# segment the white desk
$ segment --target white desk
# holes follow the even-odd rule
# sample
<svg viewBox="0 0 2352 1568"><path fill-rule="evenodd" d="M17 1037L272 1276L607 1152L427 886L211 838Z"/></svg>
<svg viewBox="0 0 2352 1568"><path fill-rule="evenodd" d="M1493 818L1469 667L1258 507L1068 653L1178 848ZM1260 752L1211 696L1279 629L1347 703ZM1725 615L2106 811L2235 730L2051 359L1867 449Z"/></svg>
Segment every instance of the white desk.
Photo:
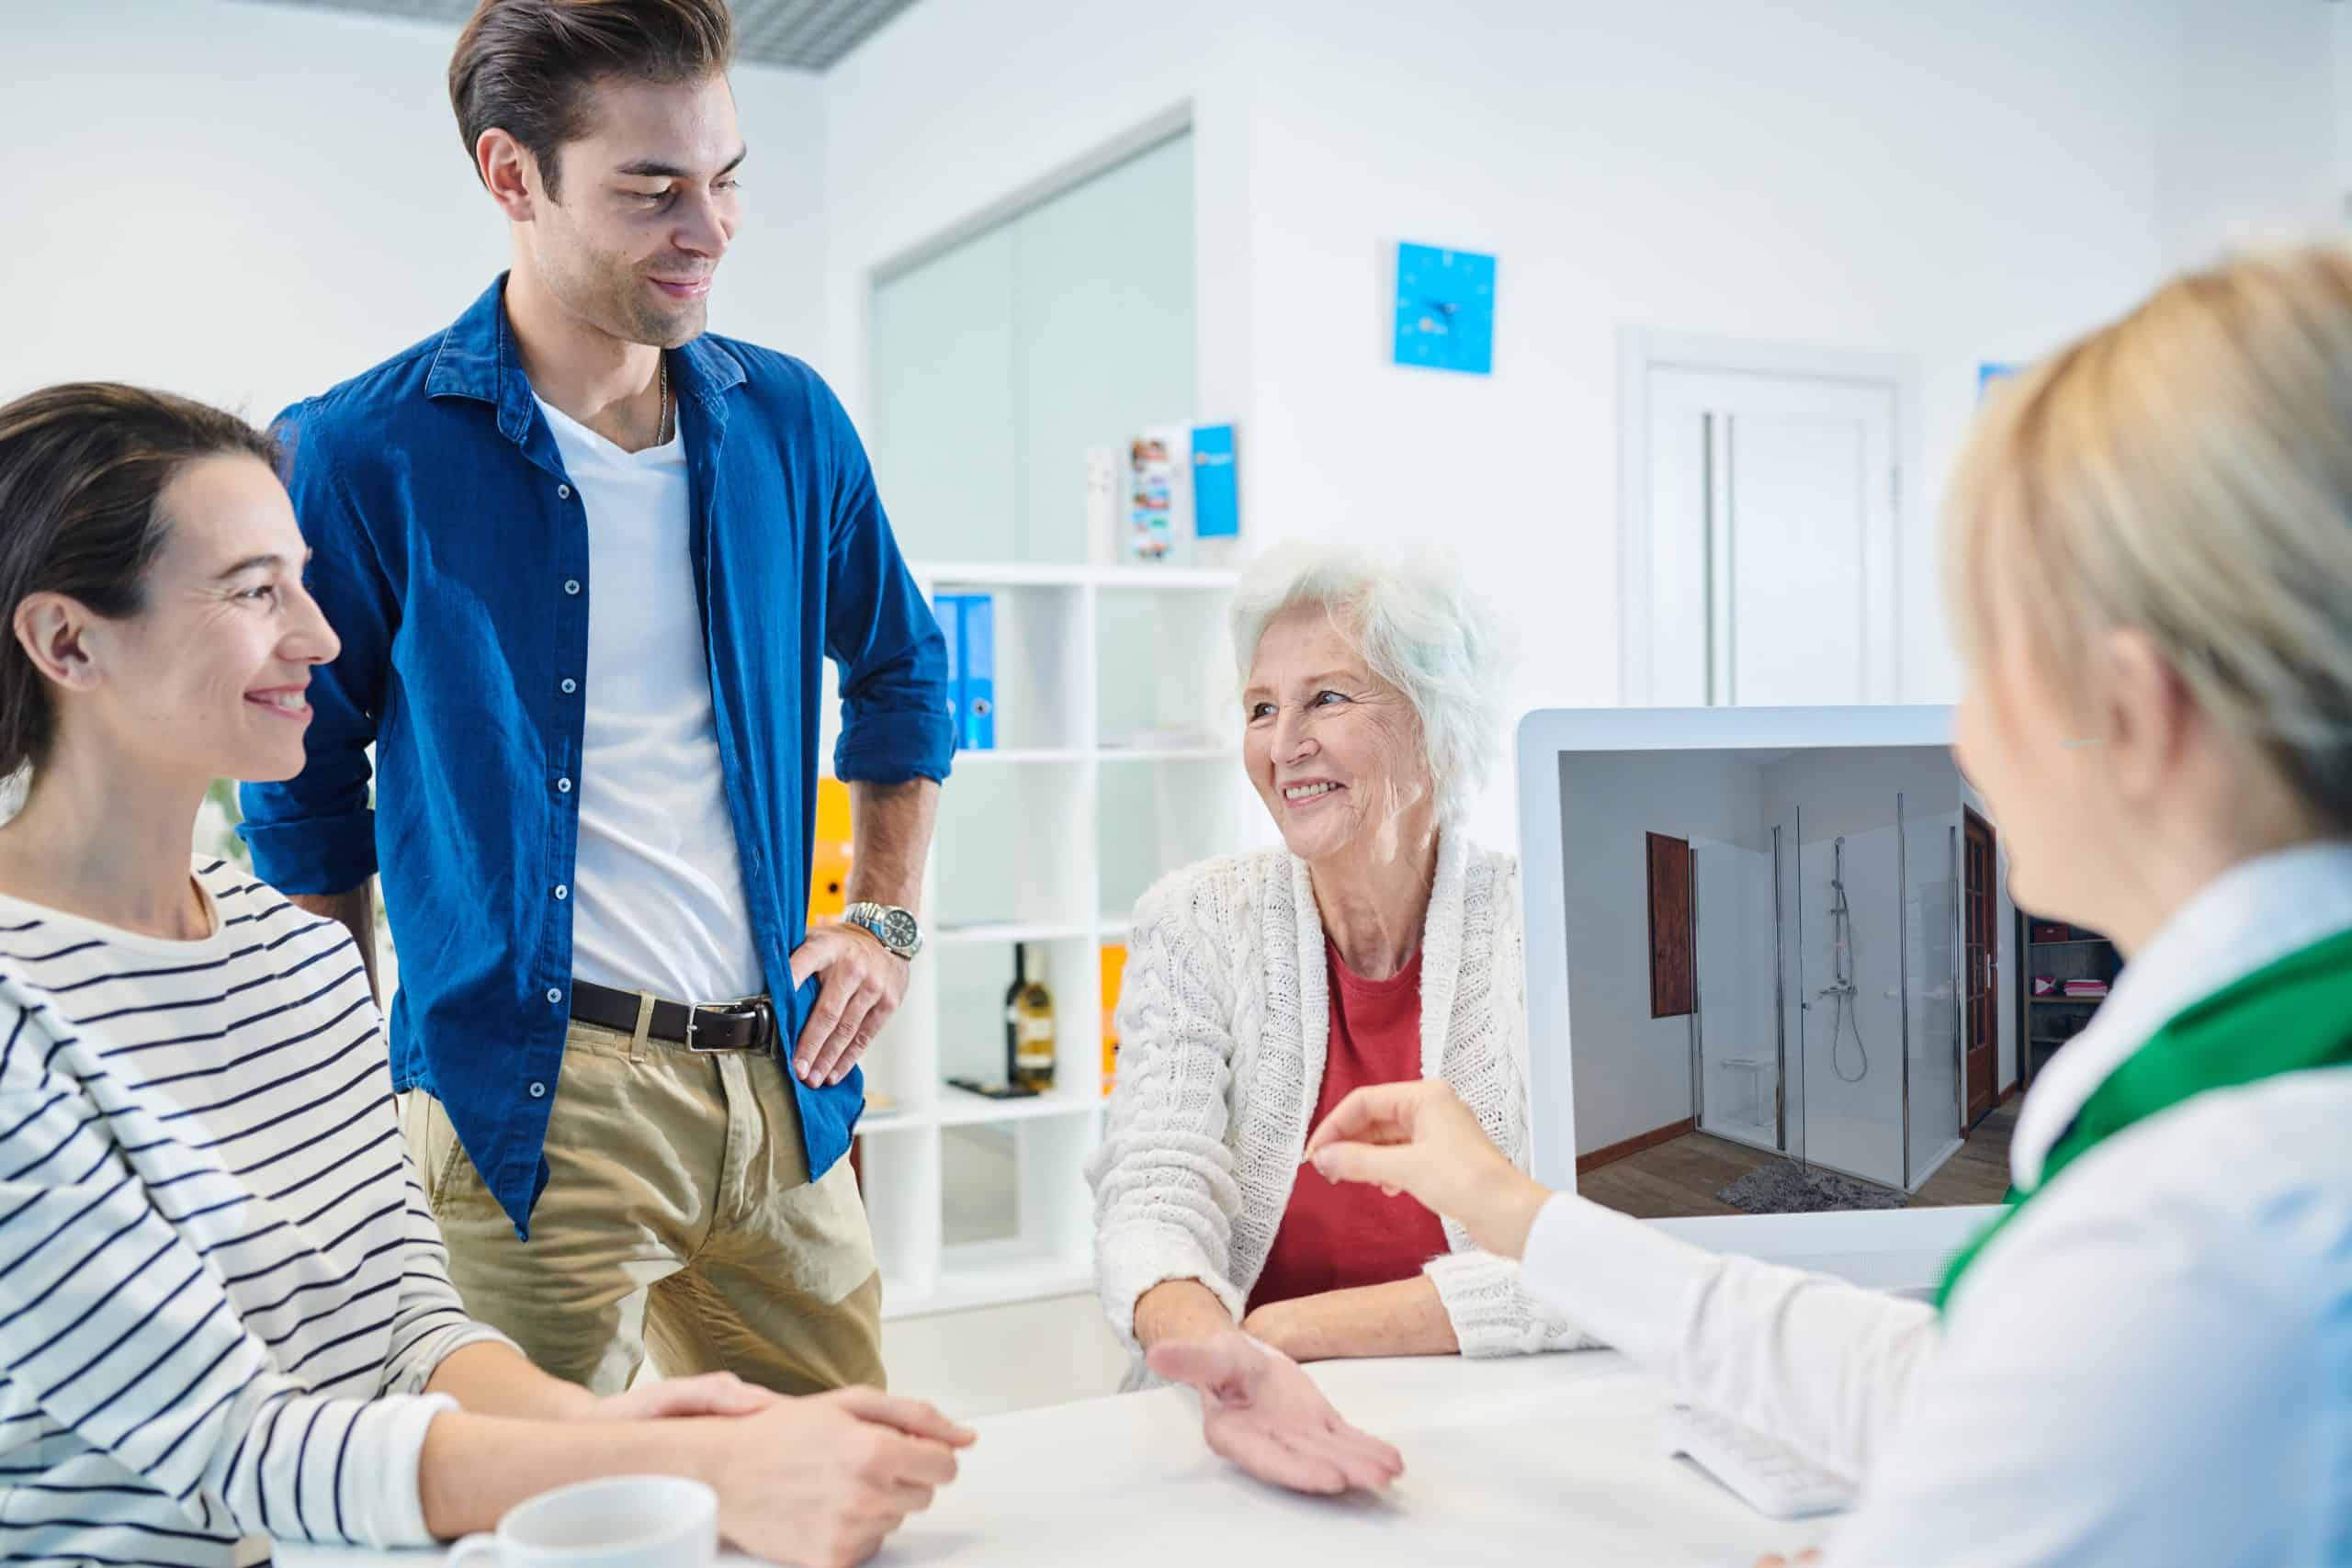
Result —
<svg viewBox="0 0 2352 1568"><path fill-rule="evenodd" d="M1446 1568L1453 1564L1689 1564L1695 1568L1747 1568L1757 1554L1818 1542L1827 1520L1779 1524L1757 1516L1694 1468L1658 1451L1665 1386L1605 1351L1481 1362L1447 1359L1321 1364L1310 1370L1346 1416L1399 1446L1408 1471L1387 1495L1329 1500L1293 1495L1252 1482L1204 1450L1193 1394L1176 1389L1085 1402L982 1420L958 1482L899 1534L876 1561L883 1568L950 1563L982 1568L1244 1568L1261 1563L1291 1568ZM281 1568L407 1568L431 1556L279 1547Z"/></svg>

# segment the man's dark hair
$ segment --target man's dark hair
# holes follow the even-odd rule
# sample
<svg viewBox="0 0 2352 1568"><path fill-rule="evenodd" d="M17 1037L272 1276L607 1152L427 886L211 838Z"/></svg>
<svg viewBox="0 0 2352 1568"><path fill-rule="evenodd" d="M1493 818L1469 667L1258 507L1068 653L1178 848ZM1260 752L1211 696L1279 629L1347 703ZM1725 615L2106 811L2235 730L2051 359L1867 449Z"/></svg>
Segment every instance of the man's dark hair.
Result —
<svg viewBox="0 0 2352 1568"><path fill-rule="evenodd" d="M214 455L245 455L275 468L279 454L270 436L232 414L178 396L119 384L85 382L51 386L0 406L0 778L44 761L55 733L55 714L47 682L6 624L26 596L43 592L61 592L110 620L130 618L145 607L145 575L167 539L170 523L158 503L162 493L184 467Z"/></svg>
<svg viewBox="0 0 2352 1568"><path fill-rule="evenodd" d="M562 146L589 133L588 91L599 81L663 84L689 83L726 71L733 54L732 19L725 0L481 0L458 39L447 73L450 96L469 163L483 131L502 128L534 155L548 196L560 200L557 154Z"/></svg>

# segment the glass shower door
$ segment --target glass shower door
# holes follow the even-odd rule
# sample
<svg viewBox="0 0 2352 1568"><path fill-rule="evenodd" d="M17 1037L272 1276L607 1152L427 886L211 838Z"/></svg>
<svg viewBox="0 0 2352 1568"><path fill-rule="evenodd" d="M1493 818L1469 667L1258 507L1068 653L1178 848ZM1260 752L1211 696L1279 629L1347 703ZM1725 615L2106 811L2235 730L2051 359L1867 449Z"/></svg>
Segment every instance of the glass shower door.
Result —
<svg viewBox="0 0 2352 1568"><path fill-rule="evenodd" d="M1804 1005L1804 948L1808 928L1801 863L1803 825L1801 807L1790 803L1771 829L1774 874L1777 998L1782 1085L1781 1152L1802 1166L1809 1164L1806 1128L1808 1089L1806 1074L1808 1011Z"/></svg>
<svg viewBox="0 0 2352 1568"><path fill-rule="evenodd" d="M1691 845L1695 965L1698 995L1695 1060L1701 1127L1712 1134L1765 1149L1781 1148L1784 1106L1779 971L1781 957L1772 847L1695 840Z"/></svg>
<svg viewBox="0 0 2352 1568"><path fill-rule="evenodd" d="M1910 802L1905 814L1906 919L1909 940L1905 964L1908 1059L1905 1085L1906 1187L1916 1188L1959 1145L1961 1119L1962 1008L1966 1000L1962 967L1962 879L1959 854L1962 818L1957 803L1939 797Z"/></svg>

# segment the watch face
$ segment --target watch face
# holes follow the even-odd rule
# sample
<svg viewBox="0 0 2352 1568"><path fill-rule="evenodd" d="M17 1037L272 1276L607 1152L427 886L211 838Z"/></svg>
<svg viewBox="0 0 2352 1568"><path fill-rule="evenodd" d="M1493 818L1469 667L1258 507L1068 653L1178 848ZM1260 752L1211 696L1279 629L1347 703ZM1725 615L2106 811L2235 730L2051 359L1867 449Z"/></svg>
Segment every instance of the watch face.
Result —
<svg viewBox="0 0 2352 1568"><path fill-rule="evenodd" d="M1394 361L1398 364L1477 374L1491 373L1496 261L1494 255L1402 243L1397 249Z"/></svg>
<svg viewBox="0 0 2352 1568"><path fill-rule="evenodd" d="M907 910L893 908L883 912L880 921L880 934L886 945L895 948L909 948L914 946L919 938L920 929L916 919Z"/></svg>

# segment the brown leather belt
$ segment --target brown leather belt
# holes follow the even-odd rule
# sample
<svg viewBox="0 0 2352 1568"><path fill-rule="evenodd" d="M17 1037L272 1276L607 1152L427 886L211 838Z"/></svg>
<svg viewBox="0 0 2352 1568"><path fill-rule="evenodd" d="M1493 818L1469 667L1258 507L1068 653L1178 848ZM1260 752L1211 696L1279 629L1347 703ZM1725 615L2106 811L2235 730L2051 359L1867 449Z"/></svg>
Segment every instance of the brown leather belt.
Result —
<svg viewBox="0 0 2352 1568"><path fill-rule="evenodd" d="M656 998L648 1028L649 1037L681 1044L700 1053L760 1052L773 1049L778 1033L772 999L762 996L719 1004L686 1004ZM640 1006L640 993L617 989L574 978L570 1012L574 1019L629 1034L636 1031Z"/></svg>

